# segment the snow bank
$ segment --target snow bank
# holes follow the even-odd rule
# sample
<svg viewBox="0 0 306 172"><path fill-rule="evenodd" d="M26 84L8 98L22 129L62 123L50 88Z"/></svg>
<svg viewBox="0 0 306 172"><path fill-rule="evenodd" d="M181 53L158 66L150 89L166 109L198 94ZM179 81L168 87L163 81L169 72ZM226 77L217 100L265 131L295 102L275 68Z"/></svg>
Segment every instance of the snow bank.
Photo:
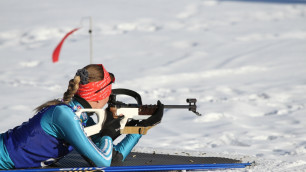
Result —
<svg viewBox="0 0 306 172"><path fill-rule="evenodd" d="M255 0L248 3L237 1L197 0L193 1L182 0L132 1L65 1L39 2L30 0L26 3L4 0L1 3L0 49L2 61L0 65L0 102L1 132L18 125L32 116L34 108L45 101L62 96L69 81L78 69L89 63L88 15L93 17L93 35L94 63L102 63L117 76L114 88L129 88L137 91L142 95L144 104L154 104L159 99L165 104L185 104L185 99L193 97L198 99L198 111L204 115L199 117L185 110L166 110L162 123L151 130L141 140L135 149L139 151L153 151L179 153L187 152L199 156L220 156L240 158L245 161L256 161L256 166L246 170L251 171L303 171L306 167L305 117L306 97L306 79L305 60L306 26L305 21L306 7L304 3L261 3ZM51 59L52 51L63 36L72 29L80 26L83 28L76 32L64 43L58 64L52 64Z"/></svg>

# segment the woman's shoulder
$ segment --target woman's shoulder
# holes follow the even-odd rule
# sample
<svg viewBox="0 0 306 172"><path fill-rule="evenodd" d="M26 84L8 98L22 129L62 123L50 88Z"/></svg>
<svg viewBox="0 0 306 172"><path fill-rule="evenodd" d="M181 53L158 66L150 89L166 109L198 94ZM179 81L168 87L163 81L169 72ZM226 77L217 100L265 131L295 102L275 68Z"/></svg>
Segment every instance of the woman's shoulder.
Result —
<svg viewBox="0 0 306 172"><path fill-rule="evenodd" d="M57 104L59 105L55 105L54 108L55 109L59 110L60 109L61 110L74 112L74 111L70 105L64 104Z"/></svg>
<svg viewBox="0 0 306 172"><path fill-rule="evenodd" d="M64 105L57 105L46 108L41 120L41 125L44 130L49 134L56 137L57 138L62 138L61 128L66 126L69 123L77 123L78 121L73 110L67 105L62 104Z"/></svg>
<svg viewBox="0 0 306 172"><path fill-rule="evenodd" d="M44 120L45 121L51 122L51 123L60 118L65 118L65 119L69 118L73 119L75 115L75 114L73 110L70 106L64 104L61 104L57 105L51 106L47 108L42 111Z"/></svg>
<svg viewBox="0 0 306 172"><path fill-rule="evenodd" d="M75 115L74 111L69 105L61 104L59 105L57 105L51 108L50 111L52 112L53 116L60 116L64 115L73 116Z"/></svg>

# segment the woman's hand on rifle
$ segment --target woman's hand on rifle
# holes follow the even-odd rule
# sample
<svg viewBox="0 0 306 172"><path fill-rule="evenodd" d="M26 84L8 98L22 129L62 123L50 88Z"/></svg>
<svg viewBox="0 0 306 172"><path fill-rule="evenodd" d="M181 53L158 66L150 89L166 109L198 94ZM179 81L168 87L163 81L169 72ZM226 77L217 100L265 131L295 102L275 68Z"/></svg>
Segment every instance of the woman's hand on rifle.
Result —
<svg viewBox="0 0 306 172"><path fill-rule="evenodd" d="M145 127L150 126L154 126L160 123L163 117L164 108L164 104L162 104L158 99L157 104L157 108L153 114L147 119L140 122L139 126L143 126Z"/></svg>

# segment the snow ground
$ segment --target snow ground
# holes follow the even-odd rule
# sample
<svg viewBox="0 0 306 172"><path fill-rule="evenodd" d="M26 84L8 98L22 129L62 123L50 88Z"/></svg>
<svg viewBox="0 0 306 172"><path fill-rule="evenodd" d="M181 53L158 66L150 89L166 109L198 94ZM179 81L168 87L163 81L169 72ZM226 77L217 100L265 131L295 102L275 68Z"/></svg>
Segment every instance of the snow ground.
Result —
<svg viewBox="0 0 306 172"><path fill-rule="evenodd" d="M0 23L0 49L2 61L0 65L0 115L1 119L0 132L4 132L33 116L33 108L50 99L61 97L76 70L88 64L89 58L88 16L93 17L93 63L104 63L108 70L115 73L117 82L113 88L127 88L138 91L146 104L155 104L158 99L165 104L185 104L185 98L196 97L199 110L204 116L199 117L185 110L166 110L162 123L141 139L135 150L169 152L191 152L198 155L236 157L250 161L255 161L257 165L245 171L303 171L306 167L306 124L305 120L306 92L306 4L302 1L270 0L264 3L260 0L242 1L218 0L156 0L152 1L98 0L87 1L73 0L62 1L56 0L43 2L35 0L21 1L1 0L0 5L1 12ZM52 52L63 36L72 29L81 26L82 29L74 33L64 44L58 63L52 65L51 58Z"/></svg>

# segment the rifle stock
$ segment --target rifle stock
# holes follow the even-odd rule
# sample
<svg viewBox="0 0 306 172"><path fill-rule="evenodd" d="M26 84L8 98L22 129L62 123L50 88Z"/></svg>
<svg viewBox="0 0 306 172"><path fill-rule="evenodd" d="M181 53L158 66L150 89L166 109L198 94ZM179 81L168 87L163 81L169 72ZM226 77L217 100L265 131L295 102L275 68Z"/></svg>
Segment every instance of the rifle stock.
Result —
<svg viewBox="0 0 306 172"><path fill-rule="evenodd" d="M89 126L84 128L84 130L88 137L99 133L102 128L103 124L106 119L106 114L105 110L101 109L78 109L75 113L80 119L82 114L83 113L90 112L94 112L97 116L97 123L95 125Z"/></svg>

